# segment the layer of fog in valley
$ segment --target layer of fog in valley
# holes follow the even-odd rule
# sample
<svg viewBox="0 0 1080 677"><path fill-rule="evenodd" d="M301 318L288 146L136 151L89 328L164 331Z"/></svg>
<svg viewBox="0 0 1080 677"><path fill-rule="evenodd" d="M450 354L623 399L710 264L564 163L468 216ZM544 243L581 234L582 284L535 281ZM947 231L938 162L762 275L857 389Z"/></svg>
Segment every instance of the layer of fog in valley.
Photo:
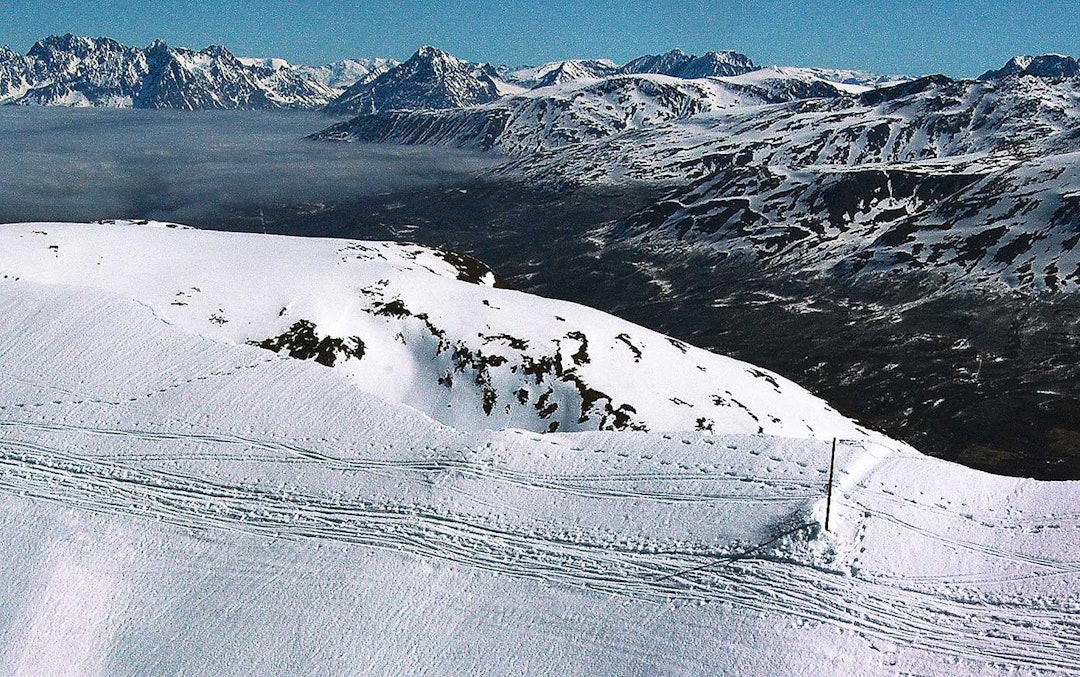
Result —
<svg viewBox="0 0 1080 677"><path fill-rule="evenodd" d="M314 210L331 200L411 188L446 185L493 162L490 157L443 148L317 143L302 138L329 125L330 119L316 113L196 112L48 108L0 107L0 142L6 159L0 166L0 222L43 220L83 221L110 218L136 218L175 221L201 226L212 225L224 213L254 205L305 205Z"/></svg>

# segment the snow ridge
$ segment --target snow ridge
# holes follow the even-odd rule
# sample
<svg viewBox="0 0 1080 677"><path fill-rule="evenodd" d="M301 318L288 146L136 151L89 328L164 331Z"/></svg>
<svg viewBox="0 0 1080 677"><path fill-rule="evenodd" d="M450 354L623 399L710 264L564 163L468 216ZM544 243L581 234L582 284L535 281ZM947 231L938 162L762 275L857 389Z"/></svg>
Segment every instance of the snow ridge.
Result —
<svg viewBox="0 0 1080 677"><path fill-rule="evenodd" d="M146 304L167 320L198 334L263 349L339 370L364 390L413 407L461 430L512 427L544 432L594 430L692 430L779 434L795 437L874 437L798 386L773 373L705 351L584 307L497 288L495 274L469 256L414 245L217 233L149 224L112 223L108 224L29 224L0 226L0 277L99 289Z"/></svg>
<svg viewBox="0 0 1080 677"><path fill-rule="evenodd" d="M1080 673L1077 535L1080 483L999 478L918 454L888 441L841 440L836 451L837 485L829 534L821 529L830 444L824 440L686 432L588 432L542 435L519 430L459 431L362 391L335 369L233 341L117 292L147 281L93 244L99 235L128 254L147 245L232 263L219 237L171 227L39 225L1 227L5 243L32 254L25 279L0 278L0 480L0 562L6 594L0 608L4 672L79 669L112 673L346 673L361 664L380 672L605 672L775 675L829 672L866 675ZM424 265L444 284L460 267L426 251L367 245L391 276ZM260 254L305 253L262 235ZM54 238L44 257L19 241ZM294 273L284 256L276 272Z"/></svg>

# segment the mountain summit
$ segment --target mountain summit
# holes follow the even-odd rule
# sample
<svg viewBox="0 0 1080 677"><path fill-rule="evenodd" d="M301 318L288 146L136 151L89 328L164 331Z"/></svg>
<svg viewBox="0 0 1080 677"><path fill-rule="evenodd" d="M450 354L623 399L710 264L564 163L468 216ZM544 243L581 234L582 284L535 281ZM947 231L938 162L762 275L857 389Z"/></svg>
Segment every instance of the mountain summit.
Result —
<svg viewBox="0 0 1080 677"><path fill-rule="evenodd" d="M979 76L979 80L996 80L1014 74L1025 74L1045 78L1066 78L1080 76L1080 64L1071 56L1051 54L1037 56L1023 55L1013 56L1001 69L988 71Z"/></svg>
<svg viewBox="0 0 1080 677"><path fill-rule="evenodd" d="M717 52L711 51L701 56L687 54L678 48L661 55L646 55L633 60L620 68L619 74L642 74L649 73L689 79L706 77L735 76L757 70L751 59L745 55L729 50Z"/></svg>
<svg viewBox="0 0 1080 677"><path fill-rule="evenodd" d="M434 47L424 45L405 62L391 69L369 82L360 82L346 90L343 94L324 109L328 114L341 115L360 114L402 109L437 109L456 108L486 103L499 98L495 70L485 64L472 64Z"/></svg>

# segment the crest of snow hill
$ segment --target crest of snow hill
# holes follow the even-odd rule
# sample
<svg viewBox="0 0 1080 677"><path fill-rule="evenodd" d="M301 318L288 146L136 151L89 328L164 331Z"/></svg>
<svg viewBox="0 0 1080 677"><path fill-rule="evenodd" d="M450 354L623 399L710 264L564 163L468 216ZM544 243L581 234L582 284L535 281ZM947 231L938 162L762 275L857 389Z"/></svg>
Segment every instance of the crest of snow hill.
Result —
<svg viewBox="0 0 1080 677"><path fill-rule="evenodd" d="M466 255L417 245L211 232L154 223L111 222L99 224L22 224L0 226L0 279L6 284L57 284L90 289L137 301L171 324L197 334L332 367L366 391L411 406L460 429L519 428L538 432L604 430L658 431L689 430L813 437L873 437L811 394L779 375L690 346L590 308L499 288L493 271Z"/></svg>

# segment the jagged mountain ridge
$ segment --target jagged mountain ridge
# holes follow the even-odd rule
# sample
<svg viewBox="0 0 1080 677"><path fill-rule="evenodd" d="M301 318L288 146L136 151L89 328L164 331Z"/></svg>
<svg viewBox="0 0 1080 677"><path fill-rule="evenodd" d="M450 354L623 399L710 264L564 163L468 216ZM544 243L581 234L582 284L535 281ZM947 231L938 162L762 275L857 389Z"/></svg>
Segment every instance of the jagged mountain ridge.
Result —
<svg viewBox="0 0 1080 677"><path fill-rule="evenodd" d="M1080 65L1072 56L1053 54L1036 56L1026 55L1013 56L1001 69L987 71L978 78L982 80L994 80L1017 74L1024 74L1042 78L1070 78L1080 75Z"/></svg>
<svg viewBox="0 0 1080 677"><path fill-rule="evenodd" d="M500 66L496 68L499 78L504 82L519 86L526 89L563 84L574 80L597 79L615 74L619 68L613 61L604 59L593 59L589 60L573 59L546 63L539 66L530 66L515 68Z"/></svg>
<svg viewBox="0 0 1080 677"><path fill-rule="evenodd" d="M732 51L710 52L698 57L677 49L665 54L640 57L620 67L609 60L569 60L515 69L465 62L440 50L425 45L404 64L387 59L349 59L324 66L294 65L277 58L239 58L220 45L196 50L173 48L158 40L142 49L125 45L111 39L65 35L48 37L36 43L24 57L6 46L0 53L0 104L200 109L205 108L267 109L282 108L322 108L332 115L352 115L379 111L459 108L488 102L529 89L599 79L614 75L654 74L686 79L746 74L758 69L749 57Z"/></svg>
<svg viewBox="0 0 1080 677"><path fill-rule="evenodd" d="M729 50L719 52L711 51L701 56L687 54L678 48L661 55L648 55L637 58L619 68L617 72L621 74L657 74L688 79L694 79L706 77L735 76L751 72L757 69L751 59L745 55Z"/></svg>
<svg viewBox="0 0 1080 677"><path fill-rule="evenodd" d="M500 97L496 70L485 64L471 64L433 47L423 45L410 59L390 69L369 81L360 81L347 89L323 110L332 115L351 115L387 110L460 108L492 101Z"/></svg>
<svg viewBox="0 0 1080 677"><path fill-rule="evenodd" d="M108 38L88 38L69 35L48 37L34 44L25 56L8 49L0 54L0 102L4 104L195 109L319 109L342 92L341 86L380 72L392 65L384 60L347 61L322 67L295 66L279 59L240 59L222 46L211 46L198 51L172 47L158 40L143 48L130 47Z"/></svg>
<svg viewBox="0 0 1080 677"><path fill-rule="evenodd" d="M798 75L743 81L740 77L688 79L646 73L642 75L615 75L567 82L558 86L542 87L501 98L485 105L456 108L388 111L358 116L315 134L312 138L324 140L438 144L485 150L496 148L510 156L533 158L537 152L559 148L574 148L581 143L617 138L634 130L661 126L672 121L692 119L703 114L763 106L767 104L810 96L841 97L841 90L823 79ZM561 171L547 177L565 177Z"/></svg>

